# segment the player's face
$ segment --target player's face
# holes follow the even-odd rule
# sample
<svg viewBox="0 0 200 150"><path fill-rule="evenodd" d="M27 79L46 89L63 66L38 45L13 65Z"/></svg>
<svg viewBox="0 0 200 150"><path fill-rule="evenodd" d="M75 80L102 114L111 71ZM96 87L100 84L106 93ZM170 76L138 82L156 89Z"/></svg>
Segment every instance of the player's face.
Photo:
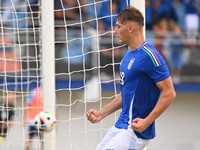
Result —
<svg viewBox="0 0 200 150"><path fill-rule="evenodd" d="M128 32L128 28L126 24L122 24L118 21L117 20L115 30L114 31L117 36L118 39L119 37L120 42L126 44L127 44L127 42L129 38L128 37L129 33Z"/></svg>

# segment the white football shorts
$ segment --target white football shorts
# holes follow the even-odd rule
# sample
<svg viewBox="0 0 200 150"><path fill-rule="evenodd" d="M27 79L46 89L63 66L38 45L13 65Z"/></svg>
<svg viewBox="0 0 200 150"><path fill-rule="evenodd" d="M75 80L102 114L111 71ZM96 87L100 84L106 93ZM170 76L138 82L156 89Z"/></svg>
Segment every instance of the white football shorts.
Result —
<svg viewBox="0 0 200 150"><path fill-rule="evenodd" d="M127 129L119 129L113 126L107 133L105 136L96 148L96 150L141 150L148 144L150 140L138 138L135 134L131 128Z"/></svg>

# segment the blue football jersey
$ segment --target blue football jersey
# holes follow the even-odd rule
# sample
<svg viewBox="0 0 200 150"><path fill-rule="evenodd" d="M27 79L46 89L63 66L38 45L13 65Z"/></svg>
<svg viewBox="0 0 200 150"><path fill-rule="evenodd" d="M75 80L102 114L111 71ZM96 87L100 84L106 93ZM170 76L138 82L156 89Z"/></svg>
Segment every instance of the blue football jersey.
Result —
<svg viewBox="0 0 200 150"><path fill-rule="evenodd" d="M142 46L136 50L132 51L128 50L121 62L120 69L121 86L122 106L122 111L118 120L114 126L121 129L126 129L131 126L132 120L136 118L146 118L155 106L158 100L160 95L160 89L156 86L156 82L162 81L163 80L169 78L170 74L167 66L164 59L160 53L153 47L153 45L145 41ZM140 138L147 139L151 139L155 137L155 123L152 123L146 130L141 133L134 132Z"/></svg>

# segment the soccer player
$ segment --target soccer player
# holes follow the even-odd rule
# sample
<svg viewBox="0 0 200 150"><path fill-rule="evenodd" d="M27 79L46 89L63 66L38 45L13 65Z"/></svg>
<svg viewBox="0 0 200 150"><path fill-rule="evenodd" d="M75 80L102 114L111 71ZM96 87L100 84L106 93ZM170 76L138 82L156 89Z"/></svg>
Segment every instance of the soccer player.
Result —
<svg viewBox="0 0 200 150"><path fill-rule="evenodd" d="M146 41L143 34L144 18L141 12L135 7L128 6L120 12L120 13L117 17L116 27L114 32L119 39L121 43L127 44L129 48L122 60L120 67L121 87L121 91L115 99L99 111L92 109L87 112L88 120L93 123L97 123L110 114L121 108L122 108L119 118L115 125L111 128L97 147L96 150L105 150L109 149L116 150L141 150L147 145L149 141L155 137L155 120L164 112L174 99L176 94L172 82L169 71L161 54L154 48L152 44Z"/></svg>
<svg viewBox="0 0 200 150"><path fill-rule="evenodd" d="M31 148L32 141L34 137L36 137L41 141L41 145L40 149L43 150L43 133L39 132L35 127L34 122L35 116L40 113L43 109L44 104L43 103L44 99L43 98L43 93L41 87L34 87L36 88L32 89L28 98L27 104L28 108L24 113L24 122L26 123L28 120L29 130L29 138L25 146L25 150L30 150ZM57 115L57 110L56 112L56 117Z"/></svg>
<svg viewBox="0 0 200 150"><path fill-rule="evenodd" d="M8 129L13 125L15 111L14 110L15 94L13 91L8 91L6 99L5 99L1 102L0 103L0 143L3 142L3 138L6 138L7 136Z"/></svg>
<svg viewBox="0 0 200 150"><path fill-rule="evenodd" d="M42 91L40 87L35 87L31 92L28 98L27 107L28 105L28 110L25 111L25 118L24 116L25 121L23 122L27 122L28 120L29 130L29 138L25 146L26 148L24 149L29 150L30 150L31 146L32 140L34 137L40 138L42 141L43 135L43 134L38 132L34 125L34 119L36 115L43 111L43 95ZM43 149L43 141L42 144L41 149Z"/></svg>

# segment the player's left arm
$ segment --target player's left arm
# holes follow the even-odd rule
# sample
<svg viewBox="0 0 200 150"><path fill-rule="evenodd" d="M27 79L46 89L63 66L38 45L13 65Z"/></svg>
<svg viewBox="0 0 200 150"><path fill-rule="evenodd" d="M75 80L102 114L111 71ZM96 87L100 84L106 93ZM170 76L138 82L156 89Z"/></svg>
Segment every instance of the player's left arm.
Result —
<svg viewBox="0 0 200 150"><path fill-rule="evenodd" d="M135 131L140 133L142 132L151 124L167 109L174 99L176 95L172 82L171 77L168 78L162 81L156 83L157 87L161 90L161 94L156 105L150 114L144 119L140 118L137 118L132 121L131 128Z"/></svg>

